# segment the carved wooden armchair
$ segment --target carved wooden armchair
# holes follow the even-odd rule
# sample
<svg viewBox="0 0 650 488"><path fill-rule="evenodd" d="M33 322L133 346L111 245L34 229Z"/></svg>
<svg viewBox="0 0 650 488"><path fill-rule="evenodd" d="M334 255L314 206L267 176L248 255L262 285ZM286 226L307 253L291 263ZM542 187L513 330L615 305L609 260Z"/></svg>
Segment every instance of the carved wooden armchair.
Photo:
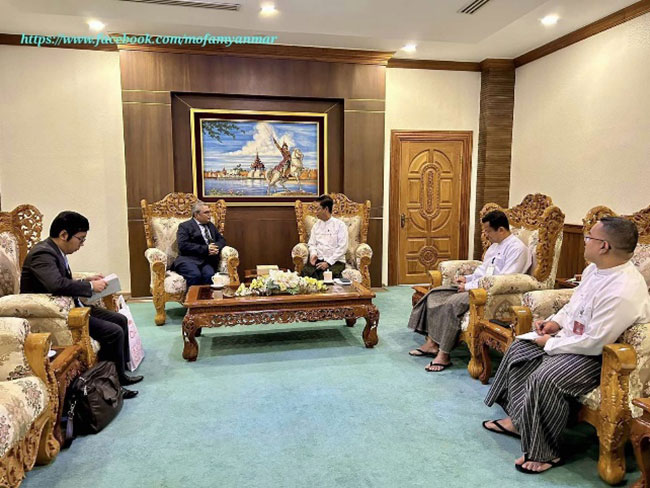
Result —
<svg viewBox="0 0 650 488"><path fill-rule="evenodd" d="M511 306L521 304L524 293L533 290L553 288L561 250L564 214L552 201L550 197L540 194L529 194L516 206L504 209L493 203L486 204L480 212L480 218L492 210L503 210L508 217L511 232L528 246L533 256L533 262L530 274L515 274L484 277L480 281L480 288L470 290L470 311L463 317L459 341L467 343L471 356L468 371L472 377L478 378L483 368L480 359L478 344L479 322L484 319L493 318L500 320L511 320ZM432 287L452 284L457 276L471 274L482 262L474 260L454 260L440 263L438 270L430 272L431 287L414 287L413 303L415 303ZM483 252L485 253L490 244L486 236L482 235Z"/></svg>
<svg viewBox="0 0 650 488"><path fill-rule="evenodd" d="M600 451L598 469L601 478L612 485L620 482L625 474L624 445L628 437L630 418L642 415L642 410L631 403L634 398L647 396L650 386L650 324L638 324L629 328L616 343L605 346L603 353L603 364L601 374L601 385L593 391L580 398L581 408L579 418L595 427L599 436ZM532 320L545 319L559 311L571 299L574 289L535 291L525 293L522 306L512 308L516 321L512 329L485 321L481 323L479 339L484 370L481 379L486 384L491 373L488 352L490 347L504 352L513 341L515 336L532 330ZM639 269L650 286L650 206L632 215L622 216L636 222L639 232L639 241L632 260ZM600 206L592 208L583 221L585 233L603 217L616 215L610 208Z"/></svg>
<svg viewBox="0 0 650 488"><path fill-rule="evenodd" d="M0 485L4 487L18 487L27 472L36 464L47 464L55 458L60 449L60 443L52 436L58 402L58 390L48 357L50 346L50 334L31 334L27 320L16 318L0 318L0 430L2 437L0 444Z"/></svg>
<svg viewBox="0 0 650 488"><path fill-rule="evenodd" d="M185 193L170 193L160 201L148 203L144 198L141 202L145 233L148 249L144 252L150 267L151 279L150 284L156 311L155 320L156 325L163 325L166 320L165 303L172 301L183 303L187 289L187 285L185 279L177 273L169 269L178 255L177 236L178 225L191 218L191 207L197 200L196 195ZM239 259L237 250L229 246L225 246L220 253L220 259L219 272L228 273L230 280L230 286L235 287L239 285L239 278L237 270ZM224 234L226 211L226 204L224 200L219 200L214 203L207 203L212 213L212 221L223 236Z"/></svg>
<svg viewBox="0 0 650 488"><path fill-rule="evenodd" d="M62 347L77 344L82 349L84 362L87 366L95 363L98 346L93 347L88 331L89 308L75 307L72 298L55 296L48 294L19 294L21 268L29 248L39 240L42 224L41 215L36 208L30 205L21 205L11 212L0 212L0 317L18 317L28 319L32 332L50 333L53 345ZM25 220L25 215L30 215L29 220ZM32 236L29 241L26 236Z"/></svg>
<svg viewBox="0 0 650 488"><path fill-rule="evenodd" d="M348 248L346 254L346 269L341 273L343 277L360 283L370 289L371 283L369 269L372 257L372 250L367 241L371 204L369 200L364 203L353 202L340 192L328 195L334 200L332 215L345 223L348 228ZM312 228L317 219L316 214L319 206L318 202L303 203L299 199L295 203L295 211L300 243L294 246L291 253L296 272L301 272L309 257L309 251L307 246Z"/></svg>

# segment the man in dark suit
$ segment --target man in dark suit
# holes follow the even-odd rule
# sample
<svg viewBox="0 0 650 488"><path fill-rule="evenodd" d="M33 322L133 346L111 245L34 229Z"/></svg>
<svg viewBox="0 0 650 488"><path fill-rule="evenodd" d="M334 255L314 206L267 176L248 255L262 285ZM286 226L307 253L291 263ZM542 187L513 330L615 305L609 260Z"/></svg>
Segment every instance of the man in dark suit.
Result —
<svg viewBox="0 0 650 488"><path fill-rule="evenodd" d="M54 295L74 297L75 306L82 306L78 297L90 297L93 292L101 292L107 287L102 275L94 275L81 280L74 280L66 256L75 252L83 246L89 229L89 221L83 216L75 212L66 211L60 213L51 224L49 238L36 244L27 255L22 269L20 293L50 293ZM123 315L93 306L90 313L89 328L90 336L101 344L99 359L115 362L120 382L123 386L133 384L142 380L143 376L126 376L125 367L129 357L128 332L128 321ZM137 391L124 389L124 398L132 398L137 395Z"/></svg>
<svg viewBox="0 0 650 488"><path fill-rule="evenodd" d="M188 288L193 285L210 284L212 277L218 269L220 252L226 244L225 240L211 221L211 212L210 207L201 201L197 201L192 208L192 218L180 224L177 231L177 239L179 255L175 260L171 269L185 278Z"/></svg>

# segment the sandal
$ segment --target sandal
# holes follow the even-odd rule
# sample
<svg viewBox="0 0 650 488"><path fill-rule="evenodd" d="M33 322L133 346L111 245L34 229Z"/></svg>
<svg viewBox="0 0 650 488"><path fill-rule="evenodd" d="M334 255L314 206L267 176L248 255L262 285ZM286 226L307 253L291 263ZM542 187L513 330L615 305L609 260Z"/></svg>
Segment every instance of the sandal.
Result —
<svg viewBox="0 0 650 488"><path fill-rule="evenodd" d="M499 420L487 420L482 422L482 427L490 432L509 436L520 439L518 438L522 437L518 434L505 428L502 424L499 423L500 418ZM498 430L487 427L487 422L492 422Z"/></svg>
<svg viewBox="0 0 650 488"><path fill-rule="evenodd" d="M437 373L443 371L454 364L451 362L445 364L439 363L434 363L434 361L431 361L428 366L425 367L425 371L429 372L433 372ZM430 369L434 367L437 367L441 369Z"/></svg>
<svg viewBox="0 0 650 488"><path fill-rule="evenodd" d="M565 463L561 458L556 461L548 460L550 461L541 462L539 463L545 464L549 464L550 467L542 471L536 471L525 468L523 466L524 463L531 461L526 455L525 460L521 465L515 464L515 468L519 471L526 474L539 474L543 473L563 464Z"/></svg>
<svg viewBox="0 0 650 488"><path fill-rule="evenodd" d="M431 352L425 351L419 348L416 349L409 352L409 355L415 357L429 357L434 358L437 356L437 352L433 353ZM413 353L416 352L415 354Z"/></svg>

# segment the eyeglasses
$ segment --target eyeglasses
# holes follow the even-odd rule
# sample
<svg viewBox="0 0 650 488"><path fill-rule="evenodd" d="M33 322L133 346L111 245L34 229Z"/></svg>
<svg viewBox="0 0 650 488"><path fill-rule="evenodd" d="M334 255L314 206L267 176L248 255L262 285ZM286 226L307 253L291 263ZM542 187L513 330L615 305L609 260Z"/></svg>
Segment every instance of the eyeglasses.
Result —
<svg viewBox="0 0 650 488"><path fill-rule="evenodd" d="M607 240L596 238L592 236L588 235L584 235L584 239L585 243L586 243L591 240L594 240L604 242L608 242Z"/></svg>
<svg viewBox="0 0 650 488"><path fill-rule="evenodd" d="M79 240L82 245L86 240L86 237L84 237L82 238L75 235L73 236L71 236Z"/></svg>

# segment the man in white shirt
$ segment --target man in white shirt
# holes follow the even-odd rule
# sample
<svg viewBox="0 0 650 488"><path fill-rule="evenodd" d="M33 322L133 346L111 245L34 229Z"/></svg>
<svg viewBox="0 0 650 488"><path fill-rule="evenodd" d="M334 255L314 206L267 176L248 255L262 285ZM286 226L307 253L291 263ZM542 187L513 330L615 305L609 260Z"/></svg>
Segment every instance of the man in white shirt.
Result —
<svg viewBox="0 0 650 488"><path fill-rule="evenodd" d="M347 226L340 220L332 216L333 200L329 195L321 195L317 200L319 207L317 214L318 219L312 228L308 243L309 253L309 259L303 268L302 275L322 280L324 271L328 270L332 272L333 277L340 277L342 272L345 268L345 255L348 245L348 233Z"/></svg>
<svg viewBox="0 0 650 488"><path fill-rule="evenodd" d="M539 337L533 340L515 340L504 357L485 401L489 407L498 402L509 416L504 419L483 422L483 426L492 432L521 437L522 456L515 461L515 468L526 473L540 473L560 464L559 438L567 422L569 414L569 401L593 390L599 385L603 346L616 341L629 326L650 321L650 298L643 276L630 261L638 241L638 232L634 223L623 218L607 217L598 222L585 237L584 259L592 263L583 271L582 280L569 301L558 313L544 321L536 321L534 325Z"/></svg>
<svg viewBox="0 0 650 488"><path fill-rule="evenodd" d="M479 288L479 279L485 276L527 273L533 261L530 251L521 240L511 234L506 213L495 210L486 214L481 220L483 230L492 244L485 253L483 262L471 275L457 277L456 286L450 287L441 286L430 291L413 307L408 326L416 332L427 336L425 343L419 348L408 352L412 356L424 356L434 358L425 369L430 372L439 372L451 366L449 355L456 343L460 328L462 318L469 309L469 295L467 290Z"/></svg>

